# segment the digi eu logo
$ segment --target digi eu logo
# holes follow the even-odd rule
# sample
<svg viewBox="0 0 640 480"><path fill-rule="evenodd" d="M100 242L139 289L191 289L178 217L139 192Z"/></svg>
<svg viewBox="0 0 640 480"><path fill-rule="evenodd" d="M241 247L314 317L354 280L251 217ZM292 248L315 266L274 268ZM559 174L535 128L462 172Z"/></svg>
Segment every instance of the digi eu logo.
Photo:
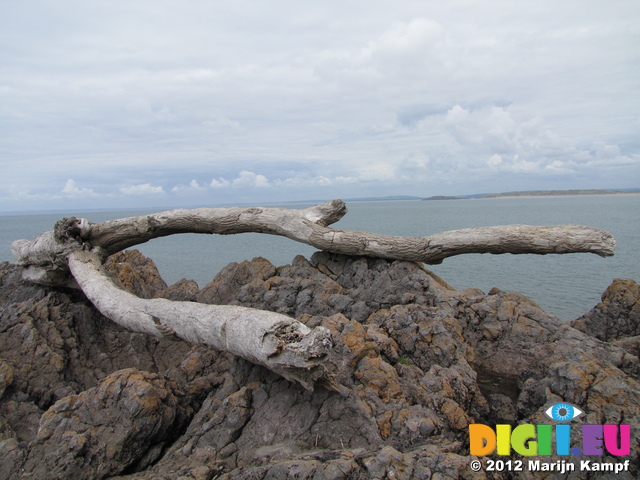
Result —
<svg viewBox="0 0 640 480"><path fill-rule="evenodd" d="M551 419L555 421L562 422L573 420L583 414L584 412L577 407L564 403L559 403L548 408L544 413Z"/></svg>
<svg viewBox="0 0 640 480"><path fill-rule="evenodd" d="M567 423L581 416L584 412L577 407L566 403L558 403L545 410L545 415L554 421L559 423L555 425L545 424L538 425L526 424L519 425L512 429L511 425L496 425L495 430L489 426L482 424L469 424L470 444L470 455L481 456L489 455L495 452L499 455L511 456L512 450L523 456L546 455L553 455L553 441L555 436L555 454L564 456L573 455L604 455L605 451L614 456L624 456L630 454L630 425L600 424L584 424L580 426L582 431L582 447L571 447L571 425Z"/></svg>

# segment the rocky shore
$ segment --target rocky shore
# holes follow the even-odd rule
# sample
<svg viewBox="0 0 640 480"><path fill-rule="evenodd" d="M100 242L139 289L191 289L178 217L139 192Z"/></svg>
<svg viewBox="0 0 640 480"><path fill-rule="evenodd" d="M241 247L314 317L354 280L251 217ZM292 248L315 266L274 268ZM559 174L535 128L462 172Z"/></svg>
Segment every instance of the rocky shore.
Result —
<svg viewBox="0 0 640 480"><path fill-rule="evenodd" d="M553 404L568 402L585 412L577 423L631 425L631 455L623 457L535 457L546 462L567 461L629 462L629 468L615 478L640 478L640 287L634 280L615 280L592 311L566 325L521 294L471 289L457 291L416 263L317 253L309 260L297 256L289 266L275 267L263 258L228 266L203 288L186 279L168 287L151 261L135 250L112 255L107 266L122 286L141 297L240 305L285 313L311 326L323 325L332 331L336 359L342 362L339 393L319 388L309 392L263 368L205 347L128 332L102 316L78 290L34 286L21 281L18 266L0 263L0 479L248 479L370 479L611 478L608 472L473 471L469 446L469 424L550 424L544 413ZM524 459L517 456L480 458L486 466L487 458ZM582 445L577 429L574 444Z"/></svg>

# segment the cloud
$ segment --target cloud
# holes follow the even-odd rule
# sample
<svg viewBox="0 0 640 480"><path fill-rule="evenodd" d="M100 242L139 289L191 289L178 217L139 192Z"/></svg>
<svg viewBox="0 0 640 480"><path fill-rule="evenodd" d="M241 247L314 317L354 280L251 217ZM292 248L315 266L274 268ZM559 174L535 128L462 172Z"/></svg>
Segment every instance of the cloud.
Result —
<svg viewBox="0 0 640 480"><path fill-rule="evenodd" d="M448 111L447 107L435 105L418 104L414 104L401 109L396 113L397 121L403 126L410 127L414 127L422 120L429 116L441 115Z"/></svg>
<svg viewBox="0 0 640 480"><path fill-rule="evenodd" d="M143 184L121 186L118 191L124 195L140 196L153 195L164 194L164 189L160 186L153 186L148 183Z"/></svg>
<svg viewBox="0 0 640 480"><path fill-rule="evenodd" d="M511 189L514 180L526 177L527 189L542 189L552 175L567 183L583 182L591 188L606 179L608 187L633 187L640 176L640 101L635 80L640 77L636 46L640 23L628 20L640 16L640 4L620 1L603 10L598 2L573 0L529 6L515 2L400 2L291 4L282 0L225 4L113 1L108 4L62 0L33 9L29 2L10 2L0 16L4 68L0 70L0 158L2 198L0 210L19 204L18 192L49 209L46 199L58 195L65 204L85 206L87 198L100 207L123 204L150 205L154 202L252 201L293 200L314 196L389 194L476 193L478 179Z"/></svg>
<svg viewBox="0 0 640 480"><path fill-rule="evenodd" d="M370 42L364 50L365 56L374 58L379 55L386 62L396 62L408 56L411 60L428 56L430 52L444 36L445 30L441 24L431 18L418 17L405 22L399 21L393 22L389 29L384 32L376 39Z"/></svg>
<svg viewBox="0 0 640 480"><path fill-rule="evenodd" d="M518 126L509 112L503 108L495 106L475 111L471 111L455 104L446 114L445 123L449 131L462 146L487 149L501 153L511 152L517 149L518 135Z"/></svg>
<svg viewBox="0 0 640 480"><path fill-rule="evenodd" d="M73 198L82 197L93 197L98 195L92 189L86 188L80 188L76 187L74 179L68 179L63 189L62 190L62 194L67 197Z"/></svg>
<svg viewBox="0 0 640 480"><path fill-rule="evenodd" d="M194 179L192 179L188 185L179 184L171 188L171 192L177 192L192 191L190 192L197 191L201 191L205 189L207 187L201 185Z"/></svg>
<svg viewBox="0 0 640 480"><path fill-rule="evenodd" d="M566 162L557 161L557 160L550 163L533 161L522 158L519 154L515 154L508 157L494 154L487 162L489 166L505 172L520 173L531 173L547 171L559 173L568 173L572 170L566 168Z"/></svg>
<svg viewBox="0 0 640 480"><path fill-rule="evenodd" d="M338 183L347 183L345 177L335 178L331 178L322 175L314 176L307 174L275 179L273 183L275 186L289 188L320 187L329 187Z"/></svg>
<svg viewBox="0 0 640 480"><path fill-rule="evenodd" d="M254 187L261 188L272 186L267 177L263 175L254 173L253 171L242 170L235 179L229 181L222 177L212 179L209 184L210 187L217 189L229 187L246 188L250 188Z"/></svg>
<svg viewBox="0 0 640 480"><path fill-rule="evenodd" d="M59 200L65 197L58 193L33 193L28 190L12 186L6 189L6 194L0 197L0 200L7 202L9 204L20 202L40 202L44 203Z"/></svg>
<svg viewBox="0 0 640 480"><path fill-rule="evenodd" d="M620 148L616 145L609 145L599 139L592 144L591 151L596 158L603 159L611 159L616 158L620 156Z"/></svg>
<svg viewBox="0 0 640 480"><path fill-rule="evenodd" d="M380 165L379 168L371 167L356 175L350 176L339 175L337 176L313 175L310 171L293 173L289 176L282 176L275 177L271 180L266 176L249 171L243 170L231 181L221 177L211 180L208 185L213 190L233 188L239 189L258 190L269 187L274 187L290 189L303 189L307 187L312 187L329 188L333 186L356 183L362 181L372 178L377 178L385 173L379 169L384 169L388 172L390 167L386 165Z"/></svg>
<svg viewBox="0 0 640 480"><path fill-rule="evenodd" d="M480 168L487 166L489 170L506 174L536 173L543 176L576 173L584 174L598 163L604 168L612 168L618 164L627 162L638 164L639 158L622 154L619 146L608 144L600 140L577 143L575 138L567 137L551 130L543 117L519 118L511 112L512 107L491 106L474 109L455 105L448 110L442 121L447 131L455 141L455 149L469 152L464 168Z"/></svg>
<svg viewBox="0 0 640 480"><path fill-rule="evenodd" d="M231 182L231 185L235 187L257 187L261 188L270 186L270 182L265 176L249 171L244 170L240 172L238 177Z"/></svg>
<svg viewBox="0 0 640 480"><path fill-rule="evenodd" d="M219 112L217 112L207 119L202 122L202 126L214 130L221 128L239 129L241 126L239 122L231 119Z"/></svg>
<svg viewBox="0 0 640 480"><path fill-rule="evenodd" d="M223 188L229 186L231 183L223 178L221 177L217 179L212 179L210 182L210 186L213 188Z"/></svg>

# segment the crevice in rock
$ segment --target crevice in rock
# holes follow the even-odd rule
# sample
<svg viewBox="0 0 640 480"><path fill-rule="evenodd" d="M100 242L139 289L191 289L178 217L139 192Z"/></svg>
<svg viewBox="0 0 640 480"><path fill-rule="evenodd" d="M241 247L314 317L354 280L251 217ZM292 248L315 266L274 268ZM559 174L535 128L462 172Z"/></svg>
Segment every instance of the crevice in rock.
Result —
<svg viewBox="0 0 640 480"><path fill-rule="evenodd" d="M475 364L471 364L472 367L477 374L478 387L485 397L487 397L492 394L500 394L508 397L516 403L520 394L520 389L518 385L518 378L510 377L503 375L499 375L485 368L481 365Z"/></svg>

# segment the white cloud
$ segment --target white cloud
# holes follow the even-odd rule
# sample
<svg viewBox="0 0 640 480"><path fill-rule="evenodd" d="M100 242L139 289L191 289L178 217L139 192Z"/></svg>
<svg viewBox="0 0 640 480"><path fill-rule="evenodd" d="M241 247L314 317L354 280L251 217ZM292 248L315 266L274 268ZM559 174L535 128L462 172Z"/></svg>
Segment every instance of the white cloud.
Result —
<svg viewBox="0 0 640 480"><path fill-rule="evenodd" d="M236 187L240 188L255 187L262 188L271 186L271 184L267 177L263 175L254 173L254 172L246 170L242 170L235 179L229 181L222 177L212 179L208 185L212 188L217 189L229 187Z"/></svg>
<svg viewBox="0 0 640 480"><path fill-rule="evenodd" d="M205 187L201 185L194 179L192 179L188 185L184 185L182 184L174 186L171 190L171 192L198 191L204 190L206 188Z"/></svg>
<svg viewBox="0 0 640 480"><path fill-rule="evenodd" d="M562 174L576 174L575 162L564 162L557 160L545 166L545 169L553 173Z"/></svg>
<svg viewBox="0 0 640 480"><path fill-rule="evenodd" d="M62 194L68 197L74 198L83 197L91 197L98 195L92 189L86 188L79 188L75 185L75 181L72 179L68 179L63 189L62 190Z"/></svg>
<svg viewBox="0 0 640 480"><path fill-rule="evenodd" d="M64 196L56 192L57 193L33 193L25 189L13 186L10 186L7 190L7 194L1 197L2 200L9 202L45 202L43 203L59 200Z"/></svg>
<svg viewBox="0 0 640 480"><path fill-rule="evenodd" d="M358 177L361 181L378 182L376 181L383 182L392 179L396 176L396 166L388 162L371 162L371 164L369 165L360 172Z"/></svg>
<svg viewBox="0 0 640 480"><path fill-rule="evenodd" d="M230 182L225 179L221 177L217 178L219 179L212 179L209 185L213 188L222 188L226 187L230 185Z"/></svg>
<svg viewBox="0 0 640 480"><path fill-rule="evenodd" d="M148 183L143 184L121 186L119 189L120 193L127 195L137 196L156 195L164 193L164 189L160 186L153 186Z"/></svg>
<svg viewBox="0 0 640 480"><path fill-rule="evenodd" d="M462 146L478 147L504 153L516 151L518 139L518 126L508 111L501 107L492 107L474 111L473 112L460 106L456 105L447 112L445 122L450 132Z"/></svg>
<svg viewBox="0 0 640 480"><path fill-rule="evenodd" d="M322 186L324 187L333 185L341 180L340 179L325 177L327 176L316 176L312 177L293 177L287 178L283 180L278 180L278 182L286 186L304 187L307 186Z"/></svg>
<svg viewBox="0 0 640 480"><path fill-rule="evenodd" d="M487 162L489 166L493 167L497 167L501 164L503 160L501 155L495 154L490 157L490 158Z"/></svg>
<svg viewBox="0 0 640 480"><path fill-rule="evenodd" d="M265 176L249 171L244 170L240 172L238 177L231 182L231 185L237 187L270 187L270 182Z"/></svg>
<svg viewBox="0 0 640 480"><path fill-rule="evenodd" d="M306 175L295 176L275 179L273 182L274 185L280 187L294 188L315 187L319 187L326 188L338 185L353 183L357 182L359 178L353 177L338 176L336 177L329 177L321 175L316 176Z"/></svg>
<svg viewBox="0 0 640 480"><path fill-rule="evenodd" d="M463 164L464 168L486 165L493 171L505 174L537 173L544 176L552 174L564 175L579 172L583 175L598 162L604 168L611 168L627 159L638 165L637 157L622 155L619 146L608 144L600 140L577 143L575 138L566 137L549 129L549 125L540 117L517 119L508 108L495 106L471 109L456 105L444 115L444 125L454 140L456 148L462 152L467 151L469 161Z"/></svg>
<svg viewBox="0 0 640 480"><path fill-rule="evenodd" d="M399 57L406 56L411 56L414 61L422 57L423 58L428 55L430 50L442 39L445 33L445 29L436 21L432 19L418 17L406 22L397 21L392 23L391 27L387 30L378 38L371 42L364 50L364 55L374 57L378 55L384 56L386 61L393 61Z"/></svg>

